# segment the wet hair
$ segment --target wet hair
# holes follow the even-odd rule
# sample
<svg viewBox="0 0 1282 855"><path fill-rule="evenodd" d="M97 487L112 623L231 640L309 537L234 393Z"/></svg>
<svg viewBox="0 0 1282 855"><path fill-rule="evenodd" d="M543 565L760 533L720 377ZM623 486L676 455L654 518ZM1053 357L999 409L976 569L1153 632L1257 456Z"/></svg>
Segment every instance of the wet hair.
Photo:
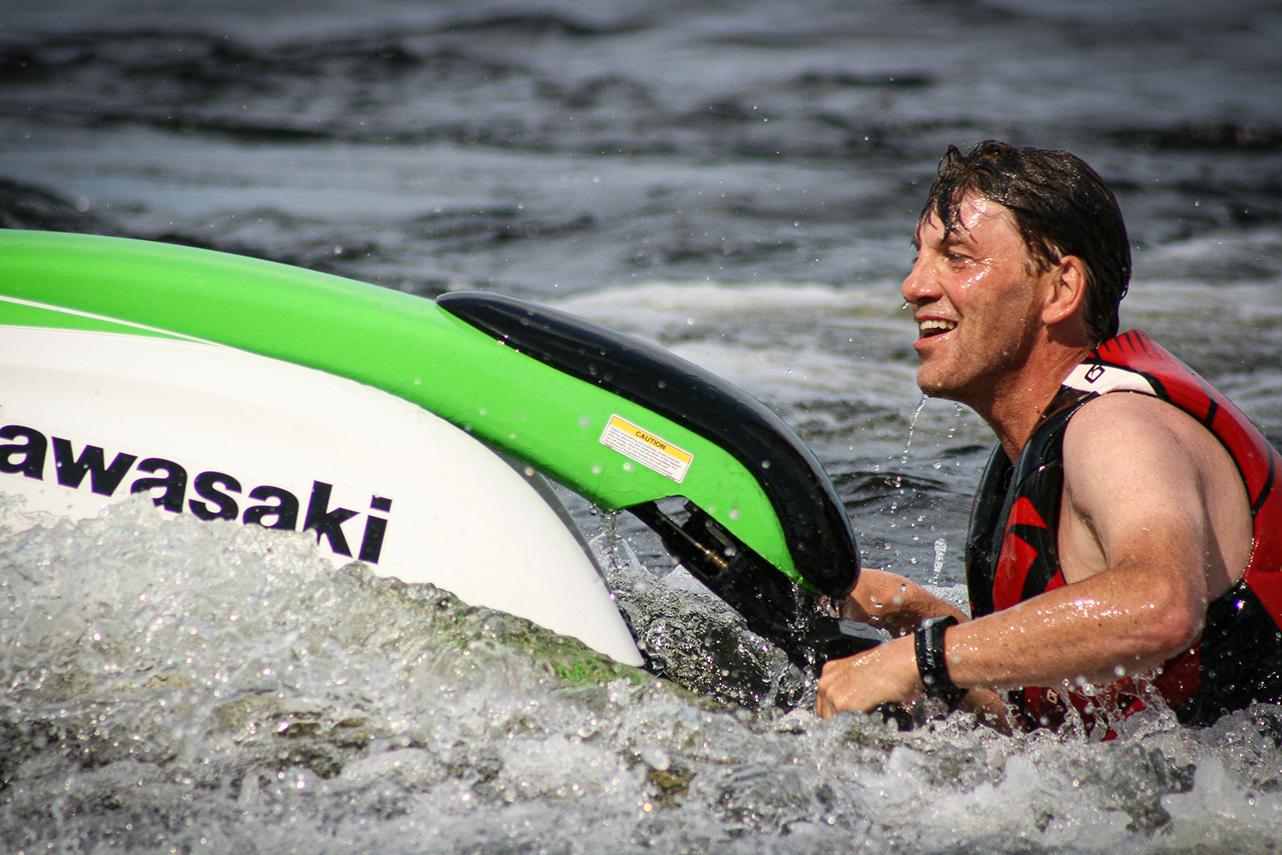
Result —
<svg viewBox="0 0 1282 855"><path fill-rule="evenodd" d="M1064 255L1081 257L1087 272L1085 321L1097 345L1118 333L1118 307L1127 290L1131 272L1131 259L1126 229L1117 201L1098 174L1079 158L1065 151L1020 148L993 140L982 142L965 155L953 145L944 155L919 220L924 221L934 214L947 233L960 226L960 204L969 192L998 203L1010 210L1033 261L1042 272Z"/></svg>

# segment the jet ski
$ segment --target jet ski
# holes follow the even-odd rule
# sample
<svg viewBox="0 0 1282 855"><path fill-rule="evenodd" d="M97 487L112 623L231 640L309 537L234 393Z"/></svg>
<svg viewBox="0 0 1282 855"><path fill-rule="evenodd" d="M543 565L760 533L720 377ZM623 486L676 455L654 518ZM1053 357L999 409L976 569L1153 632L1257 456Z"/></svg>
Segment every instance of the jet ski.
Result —
<svg viewBox="0 0 1282 855"><path fill-rule="evenodd" d="M22 496L25 512L76 519L145 493L162 511L314 535L322 552L336 565L361 560L380 574L441 586L469 602L524 617L631 665L644 661L582 537L544 478L556 482L608 511L629 511L657 532L674 557L801 666L812 666L838 644L854 650L878 640L868 628L836 621L817 602L849 592L859 572L858 551L844 508L815 456L779 417L744 391L653 345L546 306L491 293L453 292L431 300L322 273L236 255L165 243L79 234L0 229L0 493Z"/></svg>

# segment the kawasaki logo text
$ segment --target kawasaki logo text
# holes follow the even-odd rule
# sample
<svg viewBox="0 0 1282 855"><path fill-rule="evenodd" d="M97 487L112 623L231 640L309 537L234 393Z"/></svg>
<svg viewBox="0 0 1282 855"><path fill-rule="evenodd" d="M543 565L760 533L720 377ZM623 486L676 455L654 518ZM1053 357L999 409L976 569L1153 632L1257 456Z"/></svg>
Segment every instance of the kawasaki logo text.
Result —
<svg viewBox="0 0 1282 855"><path fill-rule="evenodd" d="M314 479L304 513L298 495L280 487L264 484L246 490L241 479L220 471L202 471L190 478L186 467L171 460L117 452L109 463L102 447L86 444L77 451L71 440L48 436L30 427L12 424L0 428L0 472L45 481L46 461L52 455L56 484L112 498L129 479L128 493L149 493L158 507L177 513L186 510L204 520L225 519L258 524L271 529L297 530L301 517L302 530L312 530L336 555L353 556L343 525L362 513L343 507L329 507L334 485ZM357 558L370 563L378 563L389 519L366 513ZM368 510L389 514L392 499L373 494Z"/></svg>

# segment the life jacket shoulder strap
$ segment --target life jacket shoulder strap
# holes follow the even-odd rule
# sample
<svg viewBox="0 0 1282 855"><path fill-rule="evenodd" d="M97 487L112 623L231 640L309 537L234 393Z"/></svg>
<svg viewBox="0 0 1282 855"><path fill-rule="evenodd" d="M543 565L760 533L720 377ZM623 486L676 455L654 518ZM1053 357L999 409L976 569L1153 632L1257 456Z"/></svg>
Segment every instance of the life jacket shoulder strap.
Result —
<svg viewBox="0 0 1282 855"><path fill-rule="evenodd" d="M1063 480L1062 449L1063 436L1069 420L1087 398L1080 398L1044 421L1031 438L1012 467L1000 445L994 450L973 505L967 549L967 577L973 615L978 616L1008 607L1057 585L1055 580L1060 578L1057 535Z"/></svg>

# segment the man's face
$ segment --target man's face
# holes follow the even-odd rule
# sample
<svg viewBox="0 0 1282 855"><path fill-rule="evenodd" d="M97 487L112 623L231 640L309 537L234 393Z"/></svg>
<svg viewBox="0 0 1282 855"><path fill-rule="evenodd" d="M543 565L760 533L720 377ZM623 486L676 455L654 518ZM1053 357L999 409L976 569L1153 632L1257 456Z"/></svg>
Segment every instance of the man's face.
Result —
<svg viewBox="0 0 1282 855"><path fill-rule="evenodd" d="M1017 381L1041 323L1040 308L1046 274L1039 274L1008 209L984 197L968 194L959 207L959 222L949 233L933 214L919 223L914 242L919 251L913 267L902 286L903 297L913 309L920 333L914 346L920 359L916 382L926 395L956 400L982 412Z"/></svg>

